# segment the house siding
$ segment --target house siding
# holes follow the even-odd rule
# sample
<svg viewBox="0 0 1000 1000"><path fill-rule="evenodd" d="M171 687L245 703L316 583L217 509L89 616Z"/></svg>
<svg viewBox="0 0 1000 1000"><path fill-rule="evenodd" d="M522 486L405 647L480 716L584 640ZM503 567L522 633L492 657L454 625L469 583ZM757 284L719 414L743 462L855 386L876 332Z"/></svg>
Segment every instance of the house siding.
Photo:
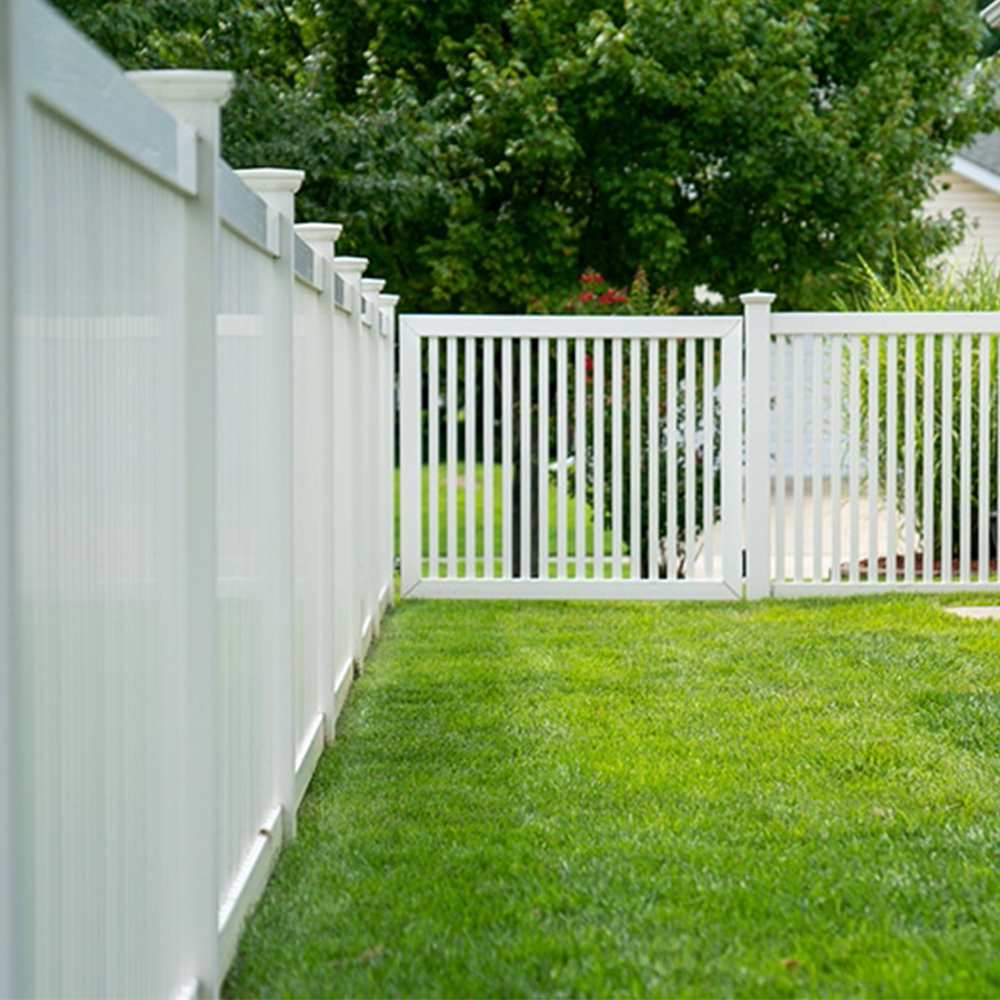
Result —
<svg viewBox="0 0 1000 1000"><path fill-rule="evenodd" d="M964 209L966 221L966 234L963 242L941 257L945 262L960 269L965 267L981 248L989 258L1000 260L1000 195L951 170L936 180L937 194L924 204L923 213L933 218L947 218L956 209Z"/></svg>

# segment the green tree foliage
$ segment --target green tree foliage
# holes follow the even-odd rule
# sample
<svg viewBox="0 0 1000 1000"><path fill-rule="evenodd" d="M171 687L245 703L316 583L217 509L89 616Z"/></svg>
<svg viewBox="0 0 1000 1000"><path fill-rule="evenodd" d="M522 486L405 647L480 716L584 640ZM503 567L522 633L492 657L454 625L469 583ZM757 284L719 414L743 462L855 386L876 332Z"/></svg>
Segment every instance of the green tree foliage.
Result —
<svg viewBox="0 0 1000 1000"><path fill-rule="evenodd" d="M707 285L729 299L755 286L777 291L783 308L828 304L842 263L862 255L880 273L891 268L892 246L919 263L947 243L954 227L923 221L916 212L952 151L995 122L993 70L976 65L978 51L991 40L969 0L688 0L483 0L61 0L61 6L128 67L184 64L232 68L241 82L225 118L226 156L237 166L268 164L305 168L302 215L347 222L346 244L363 251L413 308L477 311L523 311L541 290L570 290L584 267L595 266L620 286L643 265L654 287L677 288L681 307L689 307L695 286Z"/></svg>

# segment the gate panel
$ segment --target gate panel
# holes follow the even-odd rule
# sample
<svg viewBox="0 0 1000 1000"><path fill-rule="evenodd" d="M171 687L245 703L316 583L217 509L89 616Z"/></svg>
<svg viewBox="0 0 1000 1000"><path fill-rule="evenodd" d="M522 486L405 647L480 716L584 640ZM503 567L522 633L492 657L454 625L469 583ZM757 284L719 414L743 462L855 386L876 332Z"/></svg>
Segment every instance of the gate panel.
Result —
<svg viewBox="0 0 1000 1000"><path fill-rule="evenodd" d="M401 318L401 593L429 597L675 598L702 599L739 597L742 589L742 318L405 316Z"/></svg>

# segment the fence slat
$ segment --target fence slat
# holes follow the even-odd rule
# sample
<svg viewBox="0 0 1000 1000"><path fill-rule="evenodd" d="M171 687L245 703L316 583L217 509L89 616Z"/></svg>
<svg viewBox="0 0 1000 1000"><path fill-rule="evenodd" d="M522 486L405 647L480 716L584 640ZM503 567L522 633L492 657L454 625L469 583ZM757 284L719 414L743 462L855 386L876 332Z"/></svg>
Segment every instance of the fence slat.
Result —
<svg viewBox="0 0 1000 1000"><path fill-rule="evenodd" d="M586 575L586 489L585 480L587 464L586 432L587 428L586 405L586 388L587 362L586 341L582 338L575 338L575 402L574 471L575 566L574 575L575 579L583 579Z"/></svg>
<svg viewBox="0 0 1000 1000"><path fill-rule="evenodd" d="M515 571L521 579L532 577L531 560L532 539L531 520L532 504L531 500L532 438L531 433L532 427L531 410L533 391L531 374L532 360L532 340L522 339L519 344L520 379L518 389L520 413L520 462L519 466L521 507L518 529L518 564Z"/></svg>
<svg viewBox="0 0 1000 1000"><path fill-rule="evenodd" d="M898 402L897 361L898 335L891 335L886 338L886 412L886 502L887 536L886 549L887 557L886 580L891 582L896 579L897 534L896 530L897 514ZM907 450L904 457L905 476L912 477L912 467L916 457L914 452ZM914 413L907 411L905 417L909 426L915 425ZM912 495L912 487L908 482L905 487L906 503ZM906 545L906 558L912 560L913 545ZM913 352L907 351L908 356Z"/></svg>
<svg viewBox="0 0 1000 1000"><path fill-rule="evenodd" d="M477 518L477 430L476 409L480 394L476 360L476 340L468 336L465 341L465 370L463 382L464 399L463 406L465 421L465 472L464 495L465 530L464 555L465 559L464 574L465 578L475 578L477 574L477 542L476 538ZM483 466L485 472L486 463L484 457Z"/></svg>
<svg viewBox="0 0 1000 1000"><path fill-rule="evenodd" d="M501 436L502 460L500 485L502 531L501 550L501 573L504 580L513 577L513 512L512 495L514 486L513 439L514 412L513 401L513 351L512 338L504 336L501 341L501 375L502 379L501 396Z"/></svg>
<svg viewBox="0 0 1000 1000"><path fill-rule="evenodd" d="M661 450L661 437L659 421L659 399L660 385L659 362L659 344L656 340L648 342L647 454L646 459L648 469L647 516L647 538L648 556L645 572L651 580L658 576L658 558L660 543L660 518L659 469Z"/></svg>
<svg viewBox="0 0 1000 1000"><path fill-rule="evenodd" d="M564 337L557 341L556 363L557 367L556 445L557 478L556 487L556 521L557 541L556 552L557 558L556 577L561 580L568 579L567 568L569 528L568 521L568 465L569 401L568 343Z"/></svg>
<svg viewBox="0 0 1000 1000"><path fill-rule="evenodd" d="M812 503L812 537L813 555L812 580L817 583L823 579L823 553L824 525L823 521L824 479L822 466L823 438L824 365L826 351L826 342L822 337L810 337L810 354L812 365L812 412L810 417L812 426L812 456L811 479Z"/></svg>
<svg viewBox="0 0 1000 1000"><path fill-rule="evenodd" d="M867 339L867 353L868 423L865 447L867 462L866 472L868 500L867 576L869 581L878 580L879 540L879 490L880 476L879 459L879 420L881 415L879 402L882 379L882 370L880 354L880 338L870 335Z"/></svg>
<svg viewBox="0 0 1000 1000"><path fill-rule="evenodd" d="M842 577L841 565L842 543L842 517L841 500L843 477L843 459L841 442L843 437L842 389L843 384L844 346L843 337L835 336L831 339L830 352L830 379L831 385L830 400L831 454L831 582L838 583Z"/></svg>
<svg viewBox="0 0 1000 1000"><path fill-rule="evenodd" d="M538 353L538 399L537 412L538 416L537 473L537 503L538 523L537 528L538 576L544 579L549 577L549 466L550 462L549 439L549 367L550 343L539 341L537 345Z"/></svg>
<svg viewBox="0 0 1000 1000"><path fill-rule="evenodd" d="M983 583L990 577L990 548L989 515L991 498L990 489L989 459L991 452L990 429L990 388L989 384L990 362L990 339L982 333L979 338L978 378L979 382L979 423L977 443L979 463L977 480L978 490L976 499L979 517L977 531L978 580Z"/></svg>
<svg viewBox="0 0 1000 1000"><path fill-rule="evenodd" d="M923 339L924 347L924 363L923 376L924 386L923 439L921 453L923 484L923 532L922 545L924 582L929 583L933 580L935 555L934 510L935 422L934 417L935 383L935 346L936 338L926 334ZM916 423L917 416L915 412L913 422Z"/></svg>
<svg viewBox="0 0 1000 1000"><path fill-rule="evenodd" d="M794 432L793 449L793 544L794 561L793 578L797 581L802 581L804 574L804 436L802 432L805 419L805 393L804 360L805 338L801 337L795 339L793 346L793 362L792 373L793 403L792 426Z"/></svg>
<svg viewBox="0 0 1000 1000"><path fill-rule="evenodd" d="M428 362L428 441L427 494L428 498L427 513L427 548L429 563L429 578L434 579L440 576L439 552L440 526L439 505L440 383L439 339L433 336L427 341Z"/></svg>
<svg viewBox="0 0 1000 1000"><path fill-rule="evenodd" d="M450 579L458 576L458 492L457 488L458 470L458 430L457 425L458 403L458 339L452 336L446 339L446 540L447 574Z"/></svg>
<svg viewBox="0 0 1000 1000"><path fill-rule="evenodd" d="M593 388L592 399L593 421L593 478L594 482L592 507L593 513L593 558L592 575L594 579L604 579L605 562L604 523L605 516L604 503L605 438L605 342L594 339L593 344Z"/></svg>
<svg viewBox="0 0 1000 1000"><path fill-rule="evenodd" d="M915 519L916 501L916 465L917 459L916 434L919 418L916 407L917 365L919 350L918 338L913 334L907 334L905 340L904 409L905 413L904 452L905 470L904 477L904 513L905 519L904 542L904 580L909 584L914 580L916 544ZM894 432L889 438L895 452L897 438ZM889 505L889 515L894 517L897 509L894 505Z"/></svg>
<svg viewBox="0 0 1000 1000"><path fill-rule="evenodd" d="M483 578L490 579L494 577L494 557L495 515L494 508L495 458L494 418L495 408L494 390L495 368L495 340L491 337L486 337L483 346L483 485Z"/></svg>
<svg viewBox="0 0 1000 1000"><path fill-rule="evenodd" d="M972 468L971 443L972 419L972 335L966 334L960 337L961 369L961 385L959 401L960 409L960 505L959 513L960 535L960 582L968 582L970 578L971 548Z"/></svg>
<svg viewBox="0 0 1000 1000"><path fill-rule="evenodd" d="M941 440L941 516L940 520L941 578L944 583L952 580L952 557L951 544L953 532L952 487L953 444L951 430L953 426L953 343L949 336L941 339L941 416L940 420Z"/></svg>
<svg viewBox="0 0 1000 1000"><path fill-rule="evenodd" d="M667 358L666 367L666 432L667 445L665 458L667 479L666 498L666 575L669 580L678 580L678 526L679 522L678 485L678 433L677 420L680 374L678 370L678 344L676 340L669 340L666 345Z"/></svg>

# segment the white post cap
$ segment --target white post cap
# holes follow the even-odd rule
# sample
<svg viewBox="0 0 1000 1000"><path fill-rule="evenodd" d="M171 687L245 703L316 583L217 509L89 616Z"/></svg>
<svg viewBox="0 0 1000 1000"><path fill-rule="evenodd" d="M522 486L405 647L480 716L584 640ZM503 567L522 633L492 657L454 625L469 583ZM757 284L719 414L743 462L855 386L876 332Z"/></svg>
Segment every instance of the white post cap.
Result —
<svg viewBox="0 0 1000 1000"><path fill-rule="evenodd" d="M745 306L756 305L769 305L773 303L776 297L775 293L762 292L758 290L740 295L740 300Z"/></svg>
<svg viewBox="0 0 1000 1000"><path fill-rule="evenodd" d="M295 231L303 240L311 245L316 252L323 256L333 257L335 253L335 244L342 232L342 225L334 223L312 223L296 224Z"/></svg>
<svg viewBox="0 0 1000 1000"><path fill-rule="evenodd" d="M294 222L294 195L300 188L306 174L303 170L274 168L252 168L234 171L247 186L261 196L263 200Z"/></svg>
<svg viewBox="0 0 1000 1000"><path fill-rule="evenodd" d="M386 285L385 279L373 278L363 278L361 284L364 292L370 294L378 295Z"/></svg>
<svg viewBox="0 0 1000 1000"><path fill-rule="evenodd" d="M334 258L335 267L337 271L345 274L361 276L367 268L369 264L369 258L348 256L338 256Z"/></svg>
<svg viewBox="0 0 1000 1000"><path fill-rule="evenodd" d="M219 110L228 100L234 87L234 76L230 71L175 69L161 70L130 71L124 75L148 96L157 102L175 117L190 124L218 148L219 136Z"/></svg>

